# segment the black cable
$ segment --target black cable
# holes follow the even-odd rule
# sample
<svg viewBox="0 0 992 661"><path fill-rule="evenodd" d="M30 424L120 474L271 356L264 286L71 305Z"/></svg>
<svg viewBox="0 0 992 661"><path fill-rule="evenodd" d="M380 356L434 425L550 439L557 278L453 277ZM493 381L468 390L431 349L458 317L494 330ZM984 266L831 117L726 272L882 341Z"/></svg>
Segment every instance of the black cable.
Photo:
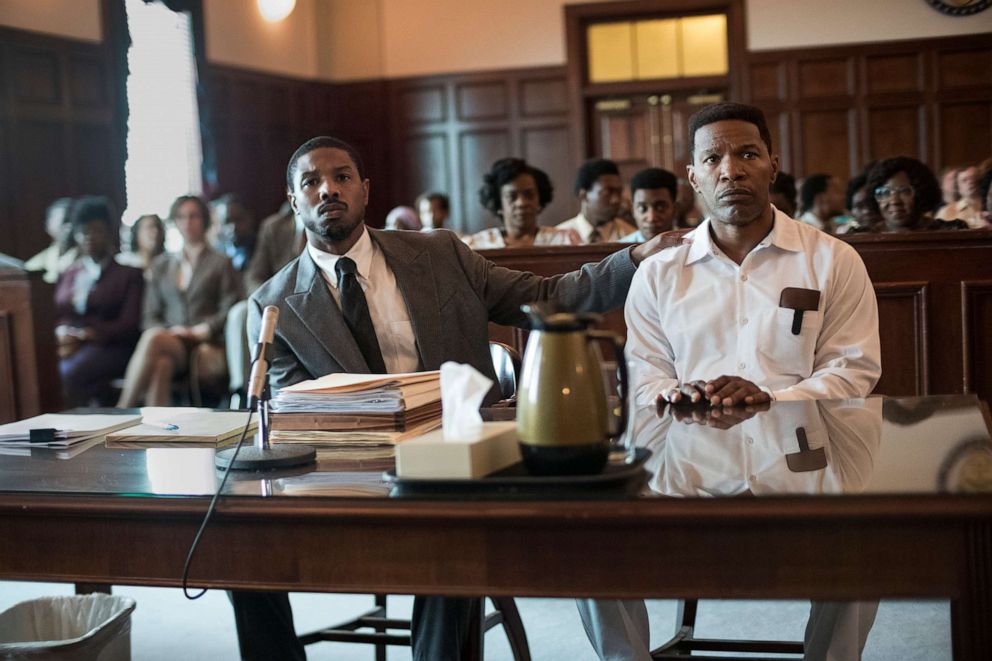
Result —
<svg viewBox="0 0 992 661"><path fill-rule="evenodd" d="M185 596L188 600L196 600L205 595L209 588L203 588L200 593L193 595L189 593L187 584L190 567L195 551L212 514L218 499L225 486L232 467L236 460L251 423L253 410L249 409L246 423L230 460L226 466L222 480L211 500L202 522L196 534L188 552L184 565L182 580L182 589Z"/></svg>

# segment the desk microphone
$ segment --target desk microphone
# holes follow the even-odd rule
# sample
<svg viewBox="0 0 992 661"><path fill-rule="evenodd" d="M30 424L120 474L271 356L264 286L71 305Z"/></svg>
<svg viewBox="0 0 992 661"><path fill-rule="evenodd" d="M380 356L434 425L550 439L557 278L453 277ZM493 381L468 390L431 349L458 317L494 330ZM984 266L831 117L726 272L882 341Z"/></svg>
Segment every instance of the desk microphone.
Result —
<svg viewBox="0 0 992 661"><path fill-rule="evenodd" d="M272 304L264 308L261 321L261 328L255 352L255 360L252 366L247 394L248 394L248 408L252 409L257 406L264 389L271 356L271 347L273 342L274 334L280 310Z"/></svg>
<svg viewBox="0 0 992 661"><path fill-rule="evenodd" d="M261 321L261 327L255 350L247 393L249 410L257 408L259 425L254 444L242 449L241 442L234 448L218 451L215 457L215 463L219 468L239 470L264 470L305 465L315 462L315 450L309 446L292 444L272 446L269 441L268 376L269 362L272 356L272 345L279 312L276 306L271 305L264 308Z"/></svg>

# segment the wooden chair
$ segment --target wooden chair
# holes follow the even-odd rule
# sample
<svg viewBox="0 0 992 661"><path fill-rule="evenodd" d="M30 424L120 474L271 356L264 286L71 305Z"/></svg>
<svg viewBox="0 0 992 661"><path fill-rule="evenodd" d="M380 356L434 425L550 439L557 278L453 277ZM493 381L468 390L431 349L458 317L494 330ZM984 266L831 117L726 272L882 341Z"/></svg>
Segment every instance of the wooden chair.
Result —
<svg viewBox="0 0 992 661"><path fill-rule="evenodd" d="M387 617L387 595L375 594L373 608L359 616L337 625L299 636L300 643L307 645L319 642L344 642L374 644L376 661L386 661L386 646L411 646L410 621ZM485 614L485 598L475 599L473 603L467 654L470 659L483 659L485 632L502 623L515 661L530 661L529 649L524 628L517 608L513 599L506 597L489 597L495 611ZM519 353L508 345L490 340L490 350L503 401L514 402L521 365Z"/></svg>
<svg viewBox="0 0 992 661"><path fill-rule="evenodd" d="M749 640L701 639L694 637L698 599L679 600L677 613L678 629L674 637L650 653L653 660L684 660L690 658L697 661L797 661L804 658L804 644L800 642ZM696 652L720 652L720 656L698 656ZM749 656L726 656L727 652L747 654ZM756 654L774 654L774 657L761 657Z"/></svg>

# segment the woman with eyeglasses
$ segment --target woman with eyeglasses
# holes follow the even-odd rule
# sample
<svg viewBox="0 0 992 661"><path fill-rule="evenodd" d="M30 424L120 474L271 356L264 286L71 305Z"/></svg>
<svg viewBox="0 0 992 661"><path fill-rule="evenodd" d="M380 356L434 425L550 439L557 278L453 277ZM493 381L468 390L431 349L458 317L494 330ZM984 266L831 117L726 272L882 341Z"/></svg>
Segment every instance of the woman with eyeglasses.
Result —
<svg viewBox="0 0 992 661"><path fill-rule="evenodd" d="M865 188L871 193L867 199L868 207L881 217L880 232L901 232L927 230L968 229L968 224L961 220L936 220L933 214L941 202L941 192L939 184L933 172L922 162L910 157L896 157L878 161L869 171Z"/></svg>

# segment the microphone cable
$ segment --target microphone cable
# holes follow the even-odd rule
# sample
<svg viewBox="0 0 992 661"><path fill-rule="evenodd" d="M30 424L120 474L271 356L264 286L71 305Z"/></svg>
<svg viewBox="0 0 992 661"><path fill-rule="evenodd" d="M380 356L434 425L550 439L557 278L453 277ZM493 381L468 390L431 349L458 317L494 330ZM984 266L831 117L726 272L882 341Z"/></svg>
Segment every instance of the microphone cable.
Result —
<svg viewBox="0 0 992 661"><path fill-rule="evenodd" d="M222 480L210 502L208 508L192 542L185 560L182 578L182 589L185 596L188 600L195 600L207 593L208 588L204 588L197 594L191 595L188 589L188 577L192 560L200 540L216 506L217 501L225 486L232 467L236 460L245 439L250 426L254 409L249 409L247 419L230 461L225 468Z"/></svg>

